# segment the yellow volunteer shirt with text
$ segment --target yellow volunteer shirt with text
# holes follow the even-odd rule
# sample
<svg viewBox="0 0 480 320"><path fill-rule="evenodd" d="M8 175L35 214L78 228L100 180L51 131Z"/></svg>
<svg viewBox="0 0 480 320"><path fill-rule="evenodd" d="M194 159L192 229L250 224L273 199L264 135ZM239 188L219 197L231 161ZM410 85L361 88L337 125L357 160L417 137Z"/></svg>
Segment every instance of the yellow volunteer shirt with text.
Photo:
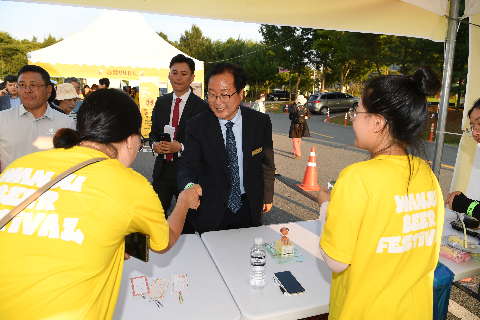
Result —
<svg viewBox="0 0 480 320"><path fill-rule="evenodd" d="M0 318L12 320L37 319L70 319L112 319L119 290L124 260L124 236L134 232L142 232L150 235L150 245L155 250L162 250L168 245L169 229L160 201L148 181L134 170L125 167L118 160L108 159L81 169L63 180L44 194L5 226L0 232L0 243L3 251L0 257L0 302ZM71 167L88 159L107 156L98 151L81 147L76 147L69 149L57 149L31 154L14 161L0 176L0 216L4 216L22 200L49 180Z"/></svg>
<svg viewBox="0 0 480 320"><path fill-rule="evenodd" d="M383 155L371 160L354 164L342 170L332 192L327 212L327 218L320 244L325 253L334 260L350 265L343 273L332 273L329 319L410 319L433 319L433 285L434 271L438 260L444 217L443 197L437 180L430 168L424 161L416 157Z"/></svg>

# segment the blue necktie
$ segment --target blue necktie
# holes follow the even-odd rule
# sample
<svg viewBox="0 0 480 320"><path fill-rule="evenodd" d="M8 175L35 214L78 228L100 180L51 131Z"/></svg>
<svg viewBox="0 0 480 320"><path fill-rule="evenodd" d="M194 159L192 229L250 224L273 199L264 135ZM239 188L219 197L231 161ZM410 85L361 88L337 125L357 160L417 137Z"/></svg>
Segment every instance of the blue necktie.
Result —
<svg viewBox="0 0 480 320"><path fill-rule="evenodd" d="M230 184L231 188L228 203L228 208L235 214L242 206L240 188L240 181L238 161L237 151L235 137L232 128L234 124L230 121L226 123L226 146L227 158L229 163L230 177Z"/></svg>

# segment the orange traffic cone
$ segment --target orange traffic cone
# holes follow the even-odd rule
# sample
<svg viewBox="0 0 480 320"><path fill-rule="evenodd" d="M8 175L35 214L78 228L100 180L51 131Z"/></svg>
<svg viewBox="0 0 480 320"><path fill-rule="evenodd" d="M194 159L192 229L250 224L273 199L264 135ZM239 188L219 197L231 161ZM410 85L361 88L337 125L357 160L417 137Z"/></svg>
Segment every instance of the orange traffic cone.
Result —
<svg viewBox="0 0 480 320"><path fill-rule="evenodd" d="M315 152L315 147L312 147L311 152L309 158L309 160L302 184L297 184L295 185L305 191L316 191L320 190L320 186L318 186L317 181L316 157Z"/></svg>

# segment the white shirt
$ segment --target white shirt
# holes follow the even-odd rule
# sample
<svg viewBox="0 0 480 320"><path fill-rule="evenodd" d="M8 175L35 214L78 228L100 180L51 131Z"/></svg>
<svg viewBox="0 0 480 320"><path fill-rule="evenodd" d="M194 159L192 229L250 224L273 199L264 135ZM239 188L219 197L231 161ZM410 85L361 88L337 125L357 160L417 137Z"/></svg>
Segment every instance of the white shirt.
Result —
<svg viewBox="0 0 480 320"><path fill-rule="evenodd" d="M61 128L70 128L75 130L75 123L70 117L55 110L48 106L43 116L37 119L22 105L0 112L0 147L1 171L5 170L5 168L15 160L28 154L53 148L53 137L57 130Z"/></svg>
<svg viewBox="0 0 480 320"><path fill-rule="evenodd" d="M181 100L179 104L179 115L177 127L178 130L178 125L180 122L181 117L186 104L186 102L191 92L190 88L186 93L179 97L173 91L173 96L171 108L170 115L169 125L173 127L172 122L173 114L175 103L177 98L180 98ZM178 157L181 157L181 152L177 152ZM166 156L167 155L163 154L161 155L165 160ZM182 152L184 147L181 143L181 150ZM159 156L159 154L155 152L155 156Z"/></svg>
<svg viewBox="0 0 480 320"><path fill-rule="evenodd" d="M178 98L182 99L179 104L179 116L178 121L180 122L181 117L188 98L191 92L191 89L189 89L186 93L179 97L173 91L173 98L171 108L169 124L170 126L174 126L172 124L173 113L176 99Z"/></svg>
<svg viewBox="0 0 480 320"><path fill-rule="evenodd" d="M229 121L233 122L232 130L234 134L235 138L236 145L237 151L238 163L240 179L240 187L241 195L245 193L243 182L244 181L243 176L243 152L242 145L243 147L242 140L242 120L241 109L239 108L237 113L234 118ZM224 143L226 147L226 124L229 120L219 119L219 122L221 127Z"/></svg>

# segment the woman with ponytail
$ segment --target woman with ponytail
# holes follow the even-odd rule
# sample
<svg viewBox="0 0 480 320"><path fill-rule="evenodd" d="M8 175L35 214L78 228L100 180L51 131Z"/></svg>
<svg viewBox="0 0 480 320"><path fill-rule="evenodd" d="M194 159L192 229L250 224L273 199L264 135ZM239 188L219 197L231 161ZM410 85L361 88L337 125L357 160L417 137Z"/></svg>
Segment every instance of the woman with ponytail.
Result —
<svg viewBox="0 0 480 320"><path fill-rule="evenodd" d="M320 243L322 256L328 267L333 271L330 301L329 319L433 319L433 276L439 255L440 238L443 230L444 211L442 194L437 180L426 161L409 153L414 151L418 154L422 149L419 137L425 127L428 117L427 95L433 95L439 92L442 81L430 67L421 67L411 76L380 76L368 83L362 95L357 109L349 111L355 134L355 146L370 152L370 159L350 166L342 170L331 192L321 189L317 198L321 206L320 218L323 222Z"/></svg>
<svg viewBox="0 0 480 320"><path fill-rule="evenodd" d="M157 253L164 253L172 247L180 236L188 209L196 209L199 204L200 186L196 185L180 193L175 209L167 221L158 197L149 182L141 175L130 168L143 142L140 133L141 115L134 101L124 92L114 89L103 89L92 93L86 98L78 112L77 121L77 130L62 128L54 136L55 149L28 155L13 162L0 177L0 213L9 211L32 192L57 175L82 162L94 158L108 158L103 161L86 166L65 178L41 196L10 222L0 234L2 253L0 257L0 273L6 280L2 282L0 297L10 302L0 304L0 314L7 319L112 319L119 288L124 260L125 236L132 233L141 232L150 236L150 249Z"/></svg>

